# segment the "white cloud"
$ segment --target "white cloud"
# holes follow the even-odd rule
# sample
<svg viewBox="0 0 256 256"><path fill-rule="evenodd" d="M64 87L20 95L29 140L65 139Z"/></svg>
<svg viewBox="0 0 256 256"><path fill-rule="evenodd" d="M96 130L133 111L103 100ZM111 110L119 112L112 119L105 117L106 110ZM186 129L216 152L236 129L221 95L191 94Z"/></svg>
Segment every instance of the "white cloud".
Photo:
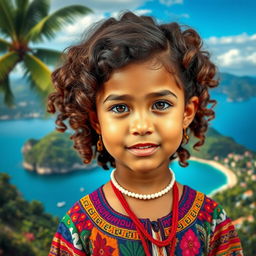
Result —
<svg viewBox="0 0 256 256"><path fill-rule="evenodd" d="M141 15L150 15L152 12L152 10L148 9L138 9L140 10L135 10L134 12L135 14L140 16Z"/></svg>
<svg viewBox="0 0 256 256"><path fill-rule="evenodd" d="M55 43L64 44L62 43L67 43L70 45L79 41L80 41L84 33L88 30L91 25L98 21L102 20L106 18L106 14L100 12L96 14L91 14L87 15L82 18L78 18L73 24L69 25L67 25L63 32L59 34L57 38L55 39ZM151 13L151 10L147 9L140 9L142 10L138 10L134 11L135 14L140 15L146 15ZM112 17L118 18L120 12L113 12L109 14Z"/></svg>
<svg viewBox="0 0 256 256"><path fill-rule="evenodd" d="M141 9L137 10L134 10L133 13L135 13L137 15L147 15L151 13L152 11L153 10L145 9ZM116 18L117 20L120 14L120 12L118 11L114 11L116 12L112 12L110 15L110 16Z"/></svg>
<svg viewBox="0 0 256 256"><path fill-rule="evenodd" d="M212 54L215 62L219 68L223 72L228 72L233 73L237 75L249 75L256 76L256 34L250 35L246 33L242 33L242 34L231 36L215 37L211 37L205 40L206 45Z"/></svg>
<svg viewBox="0 0 256 256"><path fill-rule="evenodd" d="M79 4L80 5L84 5L90 8L96 13L99 11L104 12L111 12L115 11L126 10L128 9L133 10L139 7L149 0L85 0L52 0L52 10L55 10L63 7L69 5L75 5Z"/></svg>
<svg viewBox="0 0 256 256"><path fill-rule="evenodd" d="M169 6L177 4L183 4L183 0L160 0L160 4L161 3L165 5Z"/></svg>
<svg viewBox="0 0 256 256"><path fill-rule="evenodd" d="M231 65L234 65L241 62L242 61L241 52L237 49L230 49L229 51L224 53L224 54L217 56L217 58L223 67L227 67Z"/></svg>
<svg viewBox="0 0 256 256"><path fill-rule="evenodd" d="M254 53L247 57L247 59L253 63L254 64L256 64L256 52L254 52Z"/></svg>
<svg viewBox="0 0 256 256"><path fill-rule="evenodd" d="M216 37L211 37L206 40L208 44L232 44L230 43L239 44L248 42L252 42L256 43L256 34L250 36L246 33L242 33L242 34L234 36L230 36Z"/></svg>
<svg viewBox="0 0 256 256"><path fill-rule="evenodd" d="M54 43L59 44L70 44L68 45L75 43L80 40L81 40L82 36L87 29L94 23L97 21L101 20L106 17L102 14L89 14L81 18L77 18L73 23L73 24L68 25L60 32L56 38L55 37Z"/></svg>

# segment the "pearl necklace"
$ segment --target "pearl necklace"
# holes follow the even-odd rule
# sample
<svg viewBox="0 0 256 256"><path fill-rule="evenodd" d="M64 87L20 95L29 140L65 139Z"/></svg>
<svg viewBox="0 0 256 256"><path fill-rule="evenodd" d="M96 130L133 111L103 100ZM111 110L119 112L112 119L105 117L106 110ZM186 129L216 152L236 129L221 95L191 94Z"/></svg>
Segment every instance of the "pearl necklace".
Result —
<svg viewBox="0 0 256 256"><path fill-rule="evenodd" d="M172 188L174 184L175 180L175 175L171 168L169 168L170 171L172 175L172 179L168 186L159 192L151 194L140 194L132 192L129 191L125 189L121 186L119 185L114 176L115 169L112 171L110 177L113 184L120 192L130 197L136 198L139 199L147 200L154 199L160 197L165 194L169 192Z"/></svg>

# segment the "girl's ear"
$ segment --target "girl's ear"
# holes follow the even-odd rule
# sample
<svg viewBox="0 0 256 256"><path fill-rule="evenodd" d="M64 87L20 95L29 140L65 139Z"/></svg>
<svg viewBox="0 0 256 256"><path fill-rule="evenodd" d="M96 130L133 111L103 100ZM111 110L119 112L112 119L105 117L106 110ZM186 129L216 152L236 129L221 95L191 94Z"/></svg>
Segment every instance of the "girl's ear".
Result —
<svg viewBox="0 0 256 256"><path fill-rule="evenodd" d="M184 114L183 123L183 127L184 129L188 127L193 120L198 108L199 100L200 99L196 96L192 96L194 97L191 97L187 104L186 103Z"/></svg>
<svg viewBox="0 0 256 256"><path fill-rule="evenodd" d="M97 113L95 112L89 112L89 117L91 125L98 134L101 134L101 131L99 121L97 115Z"/></svg>

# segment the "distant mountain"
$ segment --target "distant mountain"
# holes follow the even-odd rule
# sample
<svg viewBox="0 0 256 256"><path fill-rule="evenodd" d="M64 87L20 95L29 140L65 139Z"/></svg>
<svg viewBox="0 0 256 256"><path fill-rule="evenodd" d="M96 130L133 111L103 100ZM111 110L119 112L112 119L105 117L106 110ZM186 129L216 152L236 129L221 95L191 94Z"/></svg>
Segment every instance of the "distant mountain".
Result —
<svg viewBox="0 0 256 256"><path fill-rule="evenodd" d="M231 74L225 73L220 73L220 86L213 90L216 92L219 92L227 95L229 101L236 101L234 102L241 101L245 101L251 98L256 96L256 79L255 77L243 76L236 76Z"/></svg>

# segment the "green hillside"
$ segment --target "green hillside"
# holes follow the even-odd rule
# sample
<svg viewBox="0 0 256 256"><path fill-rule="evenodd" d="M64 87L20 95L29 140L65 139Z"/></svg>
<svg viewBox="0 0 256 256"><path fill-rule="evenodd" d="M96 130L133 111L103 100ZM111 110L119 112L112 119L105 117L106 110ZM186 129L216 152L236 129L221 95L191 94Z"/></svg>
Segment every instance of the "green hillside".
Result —
<svg viewBox="0 0 256 256"><path fill-rule="evenodd" d="M214 160L212 159L216 156L221 157L225 157L231 152L235 152L239 154L243 154L246 150L249 150L247 148L235 142L233 138L221 135L218 131L213 128L209 128L207 132L205 144L201 147L198 149L201 151L197 151L192 148L192 146L199 140L192 137L189 144L185 147L188 148L190 152L193 156L205 159Z"/></svg>

